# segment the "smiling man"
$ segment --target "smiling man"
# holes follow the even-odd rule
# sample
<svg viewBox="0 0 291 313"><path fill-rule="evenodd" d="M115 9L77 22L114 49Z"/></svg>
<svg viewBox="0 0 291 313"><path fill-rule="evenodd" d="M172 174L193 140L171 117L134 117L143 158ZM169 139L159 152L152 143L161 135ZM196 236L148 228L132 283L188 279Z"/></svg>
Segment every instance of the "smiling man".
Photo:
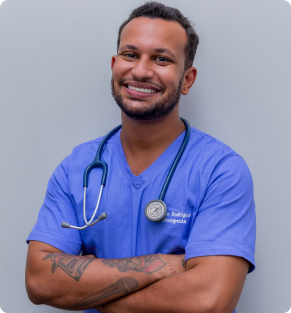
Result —
<svg viewBox="0 0 291 313"><path fill-rule="evenodd" d="M146 17L140 17L133 20L125 26L121 35L120 40L118 54L112 58L112 69L113 73L112 84L112 93L117 103L125 114L127 116L135 120L154 120L168 115L178 104L182 90L186 93L194 82L196 77L196 68L187 68L187 73L185 73L185 46L188 41L187 35L183 27L176 22L170 22L160 19L150 19ZM171 40L174 36L175 40Z"/></svg>
<svg viewBox="0 0 291 313"><path fill-rule="evenodd" d="M102 138L78 146L56 169L49 182L46 196L36 224L28 238L29 245L26 272L26 286L29 297L34 304L45 304L68 310L86 310L90 312L200 312L233 313L239 299L247 273L254 270L255 220L252 179L247 166L242 158L230 148L216 139L194 128L189 129L189 140L175 171L164 198L168 210L159 222L153 221L147 209L147 203L158 197L187 132L186 125L179 117L180 94L187 95L197 76L197 70L192 65L199 39L189 21L177 10L156 2L148 2L134 10L119 30L117 55L112 57L112 95L122 111L122 128L110 137L102 150L102 161L108 165L108 176L99 205L98 212L107 212L108 218L97 225L80 230L61 228L61 222L69 221L62 226L84 225L82 179L84 170L93 160ZM90 220L95 209L102 173L101 168L95 168L91 172L86 201L86 219ZM156 204L150 214L158 215L160 209Z"/></svg>

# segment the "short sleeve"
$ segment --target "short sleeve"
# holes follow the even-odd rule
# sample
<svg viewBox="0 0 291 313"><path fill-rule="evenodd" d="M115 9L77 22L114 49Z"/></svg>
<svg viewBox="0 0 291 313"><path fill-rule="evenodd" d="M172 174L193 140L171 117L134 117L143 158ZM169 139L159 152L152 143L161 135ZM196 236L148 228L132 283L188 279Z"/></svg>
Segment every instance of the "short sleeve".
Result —
<svg viewBox="0 0 291 313"><path fill-rule="evenodd" d="M244 160L239 155L233 155L217 164L211 176L204 199L198 211L186 248L186 259L199 256L220 255L230 255L242 257L250 262L249 272L253 271L255 267L254 253L255 253L256 220L255 211L255 205L253 197L253 184L250 172Z"/></svg>
<svg viewBox="0 0 291 313"><path fill-rule="evenodd" d="M70 232L66 229L61 227L61 223L65 221L73 225L78 225L76 214L70 195L68 177L69 172L70 156L69 156L58 166L49 180L45 197L44 202L40 210L37 221L27 240L27 242L34 240L43 242L53 246L61 250L66 253L75 254L75 255L80 254L82 247L82 243L79 231L75 230Z"/></svg>

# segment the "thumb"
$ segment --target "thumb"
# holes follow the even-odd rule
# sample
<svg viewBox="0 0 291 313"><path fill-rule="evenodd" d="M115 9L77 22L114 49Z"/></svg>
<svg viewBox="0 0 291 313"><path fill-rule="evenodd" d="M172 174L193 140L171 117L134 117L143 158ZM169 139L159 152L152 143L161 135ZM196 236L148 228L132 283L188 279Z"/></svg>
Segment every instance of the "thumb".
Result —
<svg viewBox="0 0 291 313"><path fill-rule="evenodd" d="M88 254L90 255L84 255L84 257L93 258L91 257L96 258L96 256L92 254Z"/></svg>

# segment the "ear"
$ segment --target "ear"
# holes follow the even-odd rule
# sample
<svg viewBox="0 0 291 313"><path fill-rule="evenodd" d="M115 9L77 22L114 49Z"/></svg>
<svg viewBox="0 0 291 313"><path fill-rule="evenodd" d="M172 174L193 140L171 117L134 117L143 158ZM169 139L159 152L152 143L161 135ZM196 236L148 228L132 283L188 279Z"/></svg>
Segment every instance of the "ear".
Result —
<svg viewBox="0 0 291 313"><path fill-rule="evenodd" d="M196 79L197 75L197 69L194 67L192 67L185 71L184 76L184 82L183 87L181 92L183 95L187 95L188 94L190 89L194 83Z"/></svg>
<svg viewBox="0 0 291 313"><path fill-rule="evenodd" d="M117 57L115 54L114 56L112 56L111 65L111 69L112 71Z"/></svg>

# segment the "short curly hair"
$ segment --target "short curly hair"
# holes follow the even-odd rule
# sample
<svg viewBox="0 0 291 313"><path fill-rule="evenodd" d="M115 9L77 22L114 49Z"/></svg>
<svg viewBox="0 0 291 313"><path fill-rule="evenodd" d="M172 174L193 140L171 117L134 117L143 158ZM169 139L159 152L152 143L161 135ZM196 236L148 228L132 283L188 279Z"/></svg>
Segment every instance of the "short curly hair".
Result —
<svg viewBox="0 0 291 313"><path fill-rule="evenodd" d="M119 49L120 41L120 37L123 29L129 22L135 18L142 17L146 17L154 19L157 18L162 19L168 21L176 21L185 29L188 39L188 41L185 47L185 62L184 69L186 70L192 66L196 52L199 42L199 38L193 27L190 22L178 9L170 7L155 1L149 1L138 7L134 9L127 20L122 23L119 29L118 35L117 46L117 50Z"/></svg>

